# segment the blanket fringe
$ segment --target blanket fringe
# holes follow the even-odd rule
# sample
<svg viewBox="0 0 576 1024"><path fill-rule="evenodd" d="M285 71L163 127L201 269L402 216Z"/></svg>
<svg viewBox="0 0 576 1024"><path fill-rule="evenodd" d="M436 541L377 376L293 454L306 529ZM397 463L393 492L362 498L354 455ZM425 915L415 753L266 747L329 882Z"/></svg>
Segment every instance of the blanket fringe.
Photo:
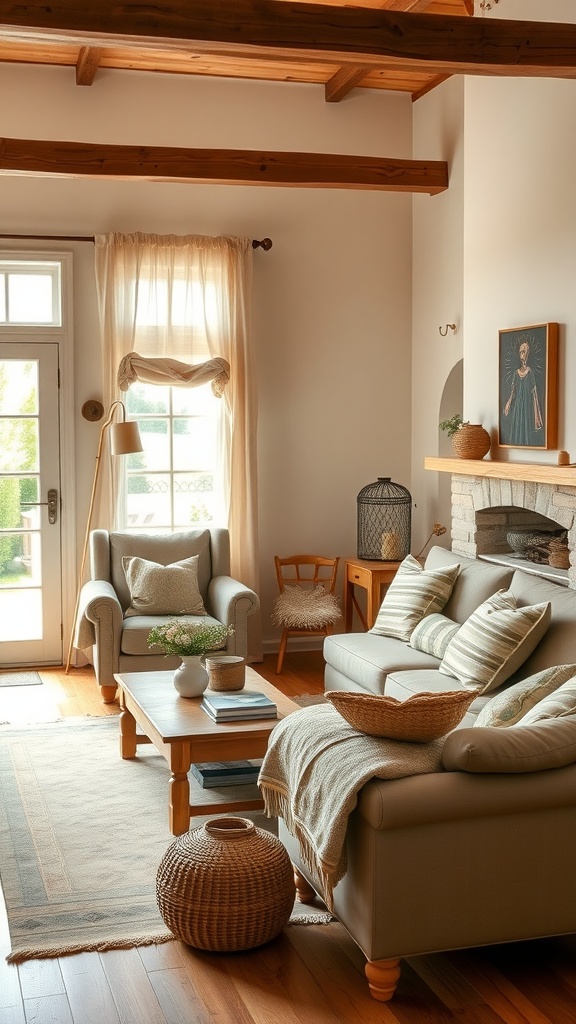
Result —
<svg viewBox="0 0 576 1024"><path fill-rule="evenodd" d="M40 946L22 947L12 951L6 958L6 962L16 964L33 959L47 959L87 952L103 952L111 950L130 948L140 946L161 944L175 939L173 932L165 932L160 934L136 937L122 938L115 940L107 940L77 943L61 946L54 946L44 947Z"/></svg>

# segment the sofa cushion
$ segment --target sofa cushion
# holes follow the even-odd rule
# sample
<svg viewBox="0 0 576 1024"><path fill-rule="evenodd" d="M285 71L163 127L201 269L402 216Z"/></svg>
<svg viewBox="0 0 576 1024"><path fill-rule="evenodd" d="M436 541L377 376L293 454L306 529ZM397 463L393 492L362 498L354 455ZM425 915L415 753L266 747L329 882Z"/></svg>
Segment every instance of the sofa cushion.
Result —
<svg viewBox="0 0 576 1024"><path fill-rule="evenodd" d="M410 637L409 645L415 649L442 659L450 642L460 627L460 623L456 623L441 613L434 613L424 617L416 627Z"/></svg>
<svg viewBox="0 0 576 1024"><path fill-rule="evenodd" d="M504 773L531 772L558 768L576 761L576 714L566 717L549 719L530 725L521 723L506 729L484 728L462 729L451 732L444 742L442 757L444 768L449 771Z"/></svg>
<svg viewBox="0 0 576 1024"><path fill-rule="evenodd" d="M462 623L466 621L475 609L493 594L502 589L508 589L514 573L512 568L462 556L439 546L432 546L425 561L425 569L434 569L456 564L460 564L460 570L450 597L442 611L445 615L456 622Z"/></svg>
<svg viewBox="0 0 576 1024"><path fill-rule="evenodd" d="M510 588L516 599L519 606L545 601L550 602L552 615L550 626L546 633L523 667L522 675L530 675L543 668L560 664L576 663L576 590L559 585L519 570L514 573Z"/></svg>
<svg viewBox="0 0 576 1024"><path fill-rule="evenodd" d="M480 606L461 627L449 644L440 666L440 671L460 679L464 686L482 690L486 692L497 687L514 673L523 663L545 633L550 622L551 610L548 602L518 608L513 594L509 591L499 591Z"/></svg>
<svg viewBox="0 0 576 1024"><path fill-rule="evenodd" d="M330 684L327 689L358 689L373 693L384 693L388 672L398 669L438 669L439 660L415 650L407 644L397 640L368 632L361 633L333 634L326 638L323 647L324 658L326 662L326 676L331 676L330 669L346 680L344 686Z"/></svg>
<svg viewBox="0 0 576 1024"><path fill-rule="evenodd" d="M562 717L576 713L576 677L573 676L561 685L553 692L541 700L530 710L522 721L522 724L531 724L548 719ZM576 667L570 666L576 670Z"/></svg>
<svg viewBox="0 0 576 1024"><path fill-rule="evenodd" d="M445 735L460 722L474 697L470 692L460 690L455 692L433 693L421 692L404 701L381 695L370 695L350 692L328 691L324 694L344 719L355 729L372 736L415 742L429 742Z"/></svg>
<svg viewBox="0 0 576 1024"><path fill-rule="evenodd" d="M130 594L130 605L125 612L125 616L142 615L205 615L206 611L198 587L198 555L168 565L164 565L135 556L124 556L122 562Z"/></svg>
<svg viewBox="0 0 576 1024"><path fill-rule="evenodd" d="M558 688L562 683L576 675L576 664L571 665L552 666L512 685L506 687L504 691L492 697L478 714L475 726L506 727L512 725L521 720L539 702Z"/></svg>
<svg viewBox="0 0 576 1024"><path fill-rule="evenodd" d="M416 625L425 615L441 611L450 595L459 571L459 564L432 570L425 570L413 556L408 555L401 564L385 595L375 623L370 632L380 635L408 641Z"/></svg>

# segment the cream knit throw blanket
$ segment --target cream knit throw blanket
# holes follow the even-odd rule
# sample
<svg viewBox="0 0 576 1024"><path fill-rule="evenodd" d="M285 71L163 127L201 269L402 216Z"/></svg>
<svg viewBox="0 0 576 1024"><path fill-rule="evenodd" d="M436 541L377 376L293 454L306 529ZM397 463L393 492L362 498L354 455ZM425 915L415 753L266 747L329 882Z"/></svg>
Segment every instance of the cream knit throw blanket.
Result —
<svg viewBox="0 0 576 1024"><path fill-rule="evenodd" d="M441 756L444 738L425 744L371 737L352 729L331 705L323 704L303 709L280 721L273 731L258 779L267 816L283 818L287 828L298 841L302 861L318 883L327 906L332 911L332 889L346 872L345 838L348 816L356 805L358 791L371 778L391 779L443 770Z"/></svg>

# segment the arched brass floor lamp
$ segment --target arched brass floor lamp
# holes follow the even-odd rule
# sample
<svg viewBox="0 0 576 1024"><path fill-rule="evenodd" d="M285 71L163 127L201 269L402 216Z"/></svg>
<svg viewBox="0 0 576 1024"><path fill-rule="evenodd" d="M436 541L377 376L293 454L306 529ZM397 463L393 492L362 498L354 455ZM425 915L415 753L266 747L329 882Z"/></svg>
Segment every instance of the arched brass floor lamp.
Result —
<svg viewBox="0 0 576 1024"><path fill-rule="evenodd" d="M106 433L109 428L110 455L126 455L143 451L138 424L134 421L126 421L126 411L123 401L117 400L111 404L106 421L102 425L95 464L95 468L80 569L78 579L76 601L69 643L65 673L69 672L78 613L86 563L92 519L99 477L101 459ZM118 422L114 422L114 417L116 410L121 410L121 418Z"/></svg>

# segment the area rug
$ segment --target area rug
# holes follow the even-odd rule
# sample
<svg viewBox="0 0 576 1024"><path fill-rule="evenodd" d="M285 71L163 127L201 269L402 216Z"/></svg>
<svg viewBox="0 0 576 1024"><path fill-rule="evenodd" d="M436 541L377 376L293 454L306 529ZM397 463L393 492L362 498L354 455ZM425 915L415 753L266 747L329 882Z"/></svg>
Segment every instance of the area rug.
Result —
<svg viewBox="0 0 576 1024"><path fill-rule="evenodd" d="M8 686L41 685L42 681L38 673L34 671L0 671L0 687Z"/></svg>
<svg viewBox="0 0 576 1024"><path fill-rule="evenodd" d="M7 909L11 942L9 962L163 942L173 938L158 912L155 894L156 870L173 838L168 826L168 792L169 768L153 746L139 746L137 759L123 761L119 755L118 718L87 718L19 728L0 727L0 872ZM327 923L331 919L320 902L316 907L296 903L292 923ZM254 812L238 812L273 831L275 823ZM190 828L198 827L206 818L192 818Z"/></svg>

